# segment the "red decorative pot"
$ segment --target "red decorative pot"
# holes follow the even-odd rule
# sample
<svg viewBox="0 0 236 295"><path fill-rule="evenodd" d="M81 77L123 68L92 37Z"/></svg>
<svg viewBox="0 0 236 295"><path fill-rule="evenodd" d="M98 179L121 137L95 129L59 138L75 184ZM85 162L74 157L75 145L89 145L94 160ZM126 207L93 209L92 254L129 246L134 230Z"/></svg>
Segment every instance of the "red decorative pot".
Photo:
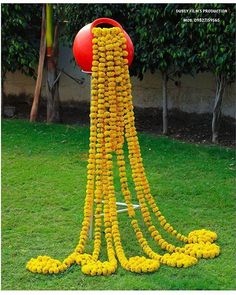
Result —
<svg viewBox="0 0 236 295"><path fill-rule="evenodd" d="M124 34L127 41L126 43L127 47L126 49L128 52L128 57L129 65L131 65L133 59L134 53L134 49L132 41L129 36L124 30L120 24L114 20L109 18L101 18L97 19L91 23L83 27L77 34L74 40L73 47L73 54L77 63L81 68L84 72L91 72L93 55L92 50L92 42L93 36L92 31L93 27L95 27L102 24L107 24L112 25L112 26L121 28Z"/></svg>

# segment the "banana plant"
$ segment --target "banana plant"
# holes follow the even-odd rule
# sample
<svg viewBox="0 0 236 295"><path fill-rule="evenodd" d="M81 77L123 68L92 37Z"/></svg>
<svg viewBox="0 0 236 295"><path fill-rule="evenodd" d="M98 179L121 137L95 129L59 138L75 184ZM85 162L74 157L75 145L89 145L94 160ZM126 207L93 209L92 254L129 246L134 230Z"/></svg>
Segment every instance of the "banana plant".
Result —
<svg viewBox="0 0 236 295"><path fill-rule="evenodd" d="M59 84L60 72L59 75L57 71L58 53L58 23L56 23L54 27L53 18L53 8L52 4L43 4L42 9L41 35L40 46L40 50L38 68L37 77L34 95L33 102L30 115L30 122L35 121L37 118L40 96L42 84L44 68L45 58L46 55L46 83L47 105L47 123L60 121L59 110Z"/></svg>
<svg viewBox="0 0 236 295"><path fill-rule="evenodd" d="M46 4L46 41L47 47L46 51L47 59L46 57L47 63L47 80L46 84L47 96L47 122L60 122L59 107L59 84L60 72L59 75L57 70L58 54L58 22L54 26L53 17L53 4Z"/></svg>

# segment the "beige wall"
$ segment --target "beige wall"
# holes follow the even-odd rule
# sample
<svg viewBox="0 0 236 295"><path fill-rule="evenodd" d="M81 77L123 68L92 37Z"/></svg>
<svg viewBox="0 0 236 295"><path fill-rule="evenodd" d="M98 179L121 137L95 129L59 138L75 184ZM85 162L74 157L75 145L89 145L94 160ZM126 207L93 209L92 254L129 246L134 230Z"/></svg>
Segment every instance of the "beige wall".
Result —
<svg viewBox="0 0 236 295"><path fill-rule="evenodd" d="M213 107L215 90L215 86L214 77L208 73L199 74L194 78L189 75L186 75L181 78L180 86L175 86L174 82L170 80L168 84L169 104L169 108L177 108L183 111L200 113L211 112ZM60 98L62 102L66 102L89 101L90 97L90 77L80 71L78 67L74 67L74 63L70 63L71 55L71 50L67 48L61 48L59 67L74 77L85 79L84 83L80 85L62 73L60 80ZM161 108L161 99L162 93L161 77L159 73L152 74L146 73L143 80L140 81L136 78L132 78L134 105L142 108L153 107L157 107ZM23 93L33 95L35 82L34 80L17 72L14 74L8 73L5 88L6 94L13 94L17 95ZM228 116L235 117L235 111L236 85L235 83L230 86L228 86L224 95L223 106L223 114ZM43 82L42 96L45 96L45 81Z"/></svg>

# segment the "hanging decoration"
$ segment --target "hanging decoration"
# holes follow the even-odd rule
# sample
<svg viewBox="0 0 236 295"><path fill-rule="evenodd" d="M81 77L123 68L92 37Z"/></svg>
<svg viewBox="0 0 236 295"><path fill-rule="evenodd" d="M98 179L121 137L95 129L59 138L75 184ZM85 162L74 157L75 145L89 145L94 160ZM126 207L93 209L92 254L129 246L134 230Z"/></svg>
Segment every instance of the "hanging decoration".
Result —
<svg viewBox="0 0 236 295"><path fill-rule="evenodd" d="M87 171L87 182L84 209L84 216L78 244L72 253L62 261L46 256L40 256L33 258L27 263L26 268L33 273L54 274L66 271L73 264L79 264L84 274L93 276L98 275L110 275L116 272L119 263L125 270L137 273L148 273L157 271L162 263L171 267L189 267L195 265L200 258L213 258L219 255L221 249L214 242L217 238L216 233L205 229L195 230L186 235L179 232L171 225L160 211L152 194L145 172L135 125L135 120L133 108L129 70L133 57L133 51L132 42L119 24L109 19L97 19L89 29L91 36L91 49L86 51L87 56L86 71L91 71L91 77L90 138ZM114 165L118 165L121 191L128 209L128 218L144 255L128 257L125 252L120 231L117 210L113 169ZM94 216L94 228L93 249L92 253L86 253L85 249L91 224L91 216ZM134 201L138 201L143 220L147 231L142 231L133 205ZM165 239L158 230L158 226L178 241L182 242L182 246L176 246ZM103 232L105 235L107 260L102 262L99 258L101 249ZM128 161L131 168L133 181L135 188L135 195L131 194L127 171ZM83 56L78 56L78 48L74 42L74 52L77 62L83 61ZM146 236L154 240L156 245L155 249L150 246ZM114 26L107 28L95 26L105 22ZM128 147L128 160L125 155L124 147L125 140ZM158 247L166 252L164 256L157 252ZM89 59L92 51L92 60Z"/></svg>

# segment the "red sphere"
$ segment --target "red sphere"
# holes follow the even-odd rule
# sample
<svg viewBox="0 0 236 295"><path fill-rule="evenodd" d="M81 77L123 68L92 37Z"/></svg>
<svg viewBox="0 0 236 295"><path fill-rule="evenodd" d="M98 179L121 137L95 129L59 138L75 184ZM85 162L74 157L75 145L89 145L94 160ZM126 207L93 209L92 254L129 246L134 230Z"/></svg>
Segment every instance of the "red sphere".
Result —
<svg viewBox="0 0 236 295"><path fill-rule="evenodd" d="M112 26L121 28L124 34L125 35L128 55L127 60L128 58L128 64L131 65L133 59L134 53L134 49L133 44L129 36L124 30L120 24L114 20L109 18L101 18L97 19L93 22L83 27L77 34L74 40L73 47L73 54L77 63L81 68L84 72L91 72L93 55L92 50L92 42L93 36L92 31L93 27L94 27L101 24L107 24L112 25Z"/></svg>

